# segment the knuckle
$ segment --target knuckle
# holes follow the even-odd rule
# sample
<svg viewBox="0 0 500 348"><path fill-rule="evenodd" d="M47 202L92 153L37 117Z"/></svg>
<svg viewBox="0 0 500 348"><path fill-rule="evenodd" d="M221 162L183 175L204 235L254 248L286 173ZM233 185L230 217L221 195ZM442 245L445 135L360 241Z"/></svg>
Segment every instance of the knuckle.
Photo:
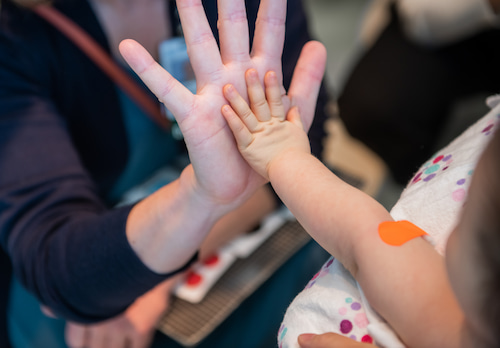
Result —
<svg viewBox="0 0 500 348"><path fill-rule="evenodd" d="M247 22L247 16L245 11L241 10L239 11L234 11L230 13L222 15L220 18L221 21L233 23L243 23Z"/></svg>
<svg viewBox="0 0 500 348"><path fill-rule="evenodd" d="M259 99L254 102L254 106L258 108L265 108L267 106L267 102L263 99Z"/></svg>
<svg viewBox="0 0 500 348"><path fill-rule="evenodd" d="M244 119L248 119L252 117L253 115L253 114L250 110L246 110L242 113L242 117L240 118Z"/></svg>
<svg viewBox="0 0 500 348"><path fill-rule="evenodd" d="M159 101L164 103L164 101L166 98L166 96L170 94L174 88L175 84L175 81L173 77L170 77L169 80L165 81L165 83L161 85L163 86L161 90L159 91L158 96Z"/></svg>
<svg viewBox="0 0 500 348"><path fill-rule="evenodd" d="M256 25L258 22L259 24L262 22L271 27L282 27L286 24L284 18L280 17L273 16L267 15L259 15L257 19Z"/></svg>
<svg viewBox="0 0 500 348"><path fill-rule="evenodd" d="M211 31L205 31L200 33L194 38L192 40L190 43L193 45L204 45L208 43L211 43L214 39L213 35Z"/></svg>

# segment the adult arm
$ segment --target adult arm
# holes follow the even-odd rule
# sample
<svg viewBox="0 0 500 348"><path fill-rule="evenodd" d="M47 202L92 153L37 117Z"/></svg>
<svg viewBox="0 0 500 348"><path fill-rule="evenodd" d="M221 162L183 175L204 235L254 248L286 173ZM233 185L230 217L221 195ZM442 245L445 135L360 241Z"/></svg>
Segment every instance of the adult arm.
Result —
<svg viewBox="0 0 500 348"><path fill-rule="evenodd" d="M112 210L104 202L102 188L98 183L109 180L98 172L90 170L83 162L73 130L76 109L81 110L85 121L79 130L84 140L87 151L102 159L98 154L113 152L113 141L100 141L102 136L111 139L110 133L96 131L91 125L108 129L109 119L114 119L107 102L102 104L103 113L93 113L92 102L80 104L74 94L82 91L80 82L81 71L66 65L84 61L71 54L76 49L66 43L31 13L4 1L0 15L0 168L0 235L2 245L9 254L17 279L59 316L80 321L97 321L120 313L139 296L165 279L166 275L157 274L145 266L126 240L125 227L130 207ZM67 103L75 103L72 113L54 101L61 98L62 89ZM100 83L90 95L97 99L109 97ZM106 119L95 119L96 115L107 115L106 110L111 112ZM80 65L82 69L88 69L88 63ZM99 167L110 168L97 161ZM107 145L95 148L96 144Z"/></svg>
<svg viewBox="0 0 500 348"><path fill-rule="evenodd" d="M19 279L59 316L78 321L98 321L120 313L139 296L166 278L169 272L186 263L217 220L247 199L263 181L249 169L241 158L229 156L231 164L241 176L221 175L223 169L215 170L213 164L227 164L225 156L213 156L213 161L203 161L203 156L218 152L217 142L204 145L194 151L194 164L200 156L201 173L211 173L207 180L198 181L192 166L187 168L181 178L135 206L111 210L102 203L99 190L81 162L68 131L69 125L52 102L51 73L58 71L59 66L49 59L43 51L30 50L27 40L16 46L10 33L2 33L2 69L0 69L1 93L0 147L3 169L0 174L1 234L3 244L9 252ZM296 101L312 116L314 105L301 102L300 97L316 90L320 80L314 74L317 60L324 60L324 56L314 57L313 49L301 59L313 64L300 64L301 83L291 88L292 94L299 97ZM263 39L266 29L275 23L263 21L257 34L261 66L271 65L279 67L279 54L273 54L281 49L282 35L272 36L270 43ZM180 11L195 23L205 21L203 12L189 13L189 6ZM278 13L276 29L282 32L282 11L269 7L262 13ZM211 129L194 122L192 130L201 133ZM211 34L203 30L194 32L194 38L209 38ZM35 44L43 30L32 32ZM230 73L242 68L236 64L230 66ZM227 130L222 129L223 136L216 139L227 139ZM219 87L215 100L222 100ZM200 102L198 113L207 106ZM231 148L223 146L224 150L231 154ZM190 47L196 46L196 40L191 40ZM176 252L168 255L175 245ZM203 113L199 119L210 115ZM1 23L9 23L11 17ZM23 15L20 20L29 19ZM210 104L212 99L204 98Z"/></svg>
<svg viewBox="0 0 500 348"><path fill-rule="evenodd" d="M165 281L135 300L124 312L113 318L98 323L84 324L73 322L66 322L66 341L69 347L74 348L84 347L93 348L103 347L110 348L120 348L125 347L142 348L148 347L159 320L168 309L172 288L178 280L179 275ZM212 255L216 250L236 236L251 231L262 219L276 208L277 203L275 196L267 186L261 186L253 196L239 207L222 218L218 221L201 246L199 256L201 260Z"/></svg>
<svg viewBox="0 0 500 348"><path fill-rule="evenodd" d="M250 231L260 222L262 218L276 208L277 200L270 186L263 186L248 200L242 205L218 221L203 243L200 250L200 260L210 255L218 248L235 236ZM283 74L284 84L287 88L291 81L292 75L303 45L311 39L307 25L307 19L301 1L293 0L287 2L288 11L286 25L286 36L284 45L283 64ZM324 124L326 117L326 105L328 97L324 82L320 89L314 120L310 130L310 140L313 153L320 157L322 152L322 142L325 135ZM108 330L109 326L116 329L118 325L123 328L124 321L133 325L135 322L131 316L135 313L129 309L111 321L107 321L107 325L96 324L88 326L76 324L70 328L69 335L74 346L80 346L85 336L81 335L82 332L95 333L99 336L104 329L109 333L118 332L114 330ZM211 6L213 2L204 2L205 9L209 18L212 30L216 30L217 8ZM249 1L246 3L249 18L255 18L258 7L258 1ZM144 337L144 329L142 333L135 330L127 330L129 334L134 334L134 340L140 340L140 336ZM156 289L149 292L143 296L156 296L150 292L160 291ZM253 23L249 23L252 31ZM216 37L218 39L217 31L215 31ZM132 305L137 308L136 304Z"/></svg>
<svg viewBox="0 0 500 348"><path fill-rule="evenodd" d="M129 64L156 95L174 114L185 138L192 164L182 174L176 186L164 188L153 198L163 202L175 202L174 210L178 210L176 216L182 216L192 211L193 204L207 204L225 212L239 204L264 183L263 179L248 166L234 146L234 140L220 112L224 99L221 86L232 81L243 91L247 90L239 79L246 69L254 67L262 71L269 69L281 70L281 53L284 35L285 12L284 1L262 1L256 25L252 54L249 55L248 29L243 2L226 0L219 2L219 31L221 46L220 53L204 15L200 1L178 1L178 8L191 60L197 81L197 94L193 95L159 66L143 48L134 41L126 40L120 46L121 52ZM288 96L284 97L285 105L298 104L303 108L307 126L311 124L315 106L315 100L304 98L305 95L316 95L324 73L325 55L321 46L311 44L306 46L298 63ZM161 220L164 214L158 212L159 205L152 200L141 202L132 210L127 230L128 237L134 250L148 250L162 244L161 239L170 232L158 234L142 242L135 241L141 230L148 230L151 223L162 226ZM187 201L165 200L161 198L187 189L190 193L177 196ZM191 227L179 224L170 231L174 234L181 230L185 236ZM148 265L152 265L154 253L149 252L142 260ZM178 256L178 249L171 252L167 257ZM196 227L207 223L202 220ZM215 210L208 218L218 214ZM190 236L186 242L193 242Z"/></svg>

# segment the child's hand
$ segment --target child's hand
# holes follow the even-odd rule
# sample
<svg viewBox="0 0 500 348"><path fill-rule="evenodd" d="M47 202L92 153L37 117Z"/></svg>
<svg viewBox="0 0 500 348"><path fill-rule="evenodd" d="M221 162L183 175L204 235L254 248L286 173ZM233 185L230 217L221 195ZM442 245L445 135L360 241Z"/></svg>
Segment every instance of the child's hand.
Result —
<svg viewBox="0 0 500 348"><path fill-rule="evenodd" d="M321 335L307 334L303 334L298 337L298 342L301 348L357 348L355 347L364 348L374 347L376 346L366 343L358 342L352 339L338 334L332 333L326 333Z"/></svg>
<svg viewBox="0 0 500 348"><path fill-rule="evenodd" d="M246 81L250 106L231 84L224 86L223 92L230 105L225 105L222 109L222 113L227 121L235 137L240 152L247 161L260 175L269 180L268 172L272 162L286 152L297 151L310 153L310 147L307 135L304 130L297 107L291 108L286 116L282 100L281 91L275 71L270 71L264 76L265 93L263 89L256 70L250 68L246 73Z"/></svg>

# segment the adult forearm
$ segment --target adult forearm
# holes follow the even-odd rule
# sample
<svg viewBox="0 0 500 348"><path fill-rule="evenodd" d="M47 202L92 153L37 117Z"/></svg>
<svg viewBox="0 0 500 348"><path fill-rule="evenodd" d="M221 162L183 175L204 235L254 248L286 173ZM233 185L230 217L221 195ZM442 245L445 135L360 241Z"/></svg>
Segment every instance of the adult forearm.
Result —
<svg viewBox="0 0 500 348"><path fill-rule="evenodd" d="M131 210L127 223L126 231L128 240L132 248L144 264L153 271L159 273L167 273L182 267L193 255L199 248L202 242L217 220L229 211L229 208L212 201L196 189L193 179L192 169L189 165L183 173L181 178L162 188L138 204Z"/></svg>

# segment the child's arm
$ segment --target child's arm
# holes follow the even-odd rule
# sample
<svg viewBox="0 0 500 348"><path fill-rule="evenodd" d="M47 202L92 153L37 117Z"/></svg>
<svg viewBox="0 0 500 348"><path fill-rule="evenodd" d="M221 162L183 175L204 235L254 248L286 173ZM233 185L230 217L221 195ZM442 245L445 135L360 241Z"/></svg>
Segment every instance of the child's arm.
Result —
<svg viewBox="0 0 500 348"><path fill-rule="evenodd" d="M275 73L269 72L265 77L266 92L264 92L255 71L249 70L246 75L251 109L232 86L225 86L224 93L231 105L223 107L223 114L234 134L241 153L255 170L270 181L277 193L311 236L344 265L360 283L370 303L392 326L405 342L411 346L426 347L452 347L458 345L458 331L463 317L448 283L443 258L437 254L430 244L421 238L414 239L397 248L382 242L377 232L379 223L392 220L387 210L369 196L340 180L317 159L310 154L307 137L301 126L297 108L292 108L286 117L281 102L281 96Z"/></svg>

